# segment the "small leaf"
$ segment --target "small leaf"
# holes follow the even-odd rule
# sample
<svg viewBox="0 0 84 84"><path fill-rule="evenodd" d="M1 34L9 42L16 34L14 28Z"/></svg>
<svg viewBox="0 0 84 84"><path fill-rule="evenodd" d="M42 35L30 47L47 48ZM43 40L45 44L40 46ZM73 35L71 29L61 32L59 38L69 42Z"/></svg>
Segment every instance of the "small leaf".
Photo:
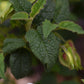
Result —
<svg viewBox="0 0 84 84"><path fill-rule="evenodd" d="M68 30L74 32L78 33L79 34L84 34L84 29L83 31L82 27L75 23L71 21L63 21L59 23L59 28L62 29Z"/></svg>
<svg viewBox="0 0 84 84"><path fill-rule="evenodd" d="M19 48L24 47L26 44L23 39L6 39L4 42L3 52L6 53L10 53L14 51Z"/></svg>
<svg viewBox="0 0 84 84"><path fill-rule="evenodd" d="M38 29L36 30L32 29L27 32L25 37L26 39L29 43L31 49L34 54L42 63L47 65L48 69L49 68L52 66L54 66L52 65L56 63L56 61L59 51L59 47L60 41L58 37L57 37L52 33L50 34L48 38L45 39L43 36L42 29L42 27L38 27Z"/></svg>
<svg viewBox="0 0 84 84"><path fill-rule="evenodd" d="M24 12L17 12L19 13L15 13L11 18L11 20L28 20L28 13Z"/></svg>
<svg viewBox="0 0 84 84"><path fill-rule="evenodd" d="M26 76L30 73L31 69L32 60L31 57L32 57L30 53L27 49L22 48L20 49L19 49L15 52L10 55L10 65L11 71L15 77L15 78L20 79L18 78L22 78Z"/></svg>
<svg viewBox="0 0 84 84"><path fill-rule="evenodd" d="M4 71L5 73L4 69L5 71L4 61L4 57L2 53L0 53L0 77L5 79L5 74Z"/></svg>
<svg viewBox="0 0 84 84"><path fill-rule="evenodd" d="M45 38L47 38L50 33L55 29L56 29L57 26L58 28L58 25L54 24L53 25L50 21L46 20L43 22L43 33Z"/></svg>
<svg viewBox="0 0 84 84"><path fill-rule="evenodd" d="M31 10L30 17L34 18L40 11L44 6L46 4L46 0L39 0L32 6Z"/></svg>

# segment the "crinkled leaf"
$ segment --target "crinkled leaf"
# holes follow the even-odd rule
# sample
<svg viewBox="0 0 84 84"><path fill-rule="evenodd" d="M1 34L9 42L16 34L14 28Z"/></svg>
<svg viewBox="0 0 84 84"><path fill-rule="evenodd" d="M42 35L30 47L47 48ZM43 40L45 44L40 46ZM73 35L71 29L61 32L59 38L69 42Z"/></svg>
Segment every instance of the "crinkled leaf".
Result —
<svg viewBox="0 0 84 84"><path fill-rule="evenodd" d="M21 49L20 49L10 55L10 65L11 71L15 77L15 78L20 79L18 78L22 78L26 76L30 73L31 69L31 66L32 62L31 57L32 57L29 51L23 48Z"/></svg>
<svg viewBox="0 0 84 84"><path fill-rule="evenodd" d="M32 6L31 10L30 17L33 17L34 18L40 11L44 6L46 4L46 0L37 0L37 2Z"/></svg>
<svg viewBox="0 0 84 84"><path fill-rule="evenodd" d="M5 70L4 72L5 68L4 63L4 58L3 53L0 53L0 77L5 79L5 72L4 74Z"/></svg>
<svg viewBox="0 0 84 84"><path fill-rule="evenodd" d="M43 27L42 25L43 29L43 34L46 39L50 33L55 29L57 29L55 28L59 26L55 24L53 24L49 21L47 20L46 19L43 23Z"/></svg>
<svg viewBox="0 0 84 84"><path fill-rule="evenodd" d="M23 39L6 39L4 42L3 52L6 53L10 53L14 51L19 48L24 47L26 44Z"/></svg>
<svg viewBox="0 0 84 84"><path fill-rule="evenodd" d="M58 23L65 20L69 20L70 18L70 13L71 15L69 8L69 0L56 0L55 4L56 3L55 13L54 16L53 20L54 19L56 23Z"/></svg>
<svg viewBox="0 0 84 84"><path fill-rule="evenodd" d="M11 18L11 20L28 20L28 13L24 12L17 12L19 13L15 13Z"/></svg>
<svg viewBox="0 0 84 84"><path fill-rule="evenodd" d="M29 43L31 49L34 54L42 63L47 65L48 68L52 66L54 66L52 65L56 63L57 55L58 57L59 47L60 41L58 37L57 37L52 33L48 36L49 37L45 39L43 36L42 30L41 26L40 28L39 26L37 30L32 29L27 32L25 37L26 39Z"/></svg>
<svg viewBox="0 0 84 84"><path fill-rule="evenodd" d="M31 10L31 8L32 4L27 0L10 0L10 1L13 5L14 8L16 12L24 11L29 13Z"/></svg>
<svg viewBox="0 0 84 84"><path fill-rule="evenodd" d="M74 32L78 33L79 34L84 34L84 29L83 31L82 27L75 23L71 21L63 21L59 23L59 28L62 29L68 30Z"/></svg>
<svg viewBox="0 0 84 84"><path fill-rule="evenodd" d="M55 6L55 0L47 0L47 1L44 7L40 12L35 18L33 22L33 24L37 25L37 26L41 24L45 19L52 20L55 12L55 8L56 4Z"/></svg>

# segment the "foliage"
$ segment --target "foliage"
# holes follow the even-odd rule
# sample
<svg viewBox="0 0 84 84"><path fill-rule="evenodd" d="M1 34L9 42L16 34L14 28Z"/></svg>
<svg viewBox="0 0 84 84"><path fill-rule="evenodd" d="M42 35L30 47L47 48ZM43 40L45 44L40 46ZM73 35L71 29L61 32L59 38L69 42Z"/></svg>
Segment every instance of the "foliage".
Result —
<svg viewBox="0 0 84 84"><path fill-rule="evenodd" d="M68 31L78 34L84 34L84 31L81 26L72 21L74 16L70 11L69 6L69 0L14 0L6 1L6 6L4 5L2 0L0 2L1 2L0 6L1 8L3 4L3 9L0 9L0 15L0 19L2 22L9 18L12 22L8 24L12 26L7 26L7 30L9 29L10 31L10 27L15 29L19 28L19 32L20 31L22 30L22 33L19 35L22 37L20 38L19 39L17 35L16 38L6 38L4 41L3 48L1 48L0 53L0 66L1 64L0 72L0 76L3 78L5 78L4 71L4 65L5 67L4 60L4 56L10 56L9 59L9 66L13 75L14 75L16 79L19 79L29 75L33 69L33 65L32 63L41 63L44 69L44 74L41 79L40 84L57 84L57 80L55 80L55 75L53 74L60 74L64 76L65 75L69 76L73 76L75 74L76 77L77 75L77 70L82 69L81 61L80 57L75 48L73 41L71 40L66 41L63 34L63 37L62 35L65 29L66 31L67 29L66 36L67 34L67 38L69 38L68 33ZM75 82L73 81L66 81L62 83L60 84L75 84ZM61 29L62 33L57 32ZM22 29L26 30L25 31L24 34ZM35 61L33 60L34 58L35 60ZM9 33L11 32L6 32ZM20 35L25 35L23 36Z"/></svg>

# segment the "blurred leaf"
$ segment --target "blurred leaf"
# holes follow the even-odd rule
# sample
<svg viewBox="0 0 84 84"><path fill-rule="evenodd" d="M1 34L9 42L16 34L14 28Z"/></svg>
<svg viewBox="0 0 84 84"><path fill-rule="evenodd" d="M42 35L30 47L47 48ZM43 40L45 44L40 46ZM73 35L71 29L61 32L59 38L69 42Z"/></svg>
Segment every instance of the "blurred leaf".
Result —
<svg viewBox="0 0 84 84"><path fill-rule="evenodd" d="M5 15L9 10L12 4L10 2L6 1L2 1L1 3L0 1L0 19L1 17L4 18L5 16Z"/></svg>
<svg viewBox="0 0 84 84"><path fill-rule="evenodd" d="M0 77L4 79L5 79L5 69L4 62L4 58L3 53L0 53Z"/></svg>
<svg viewBox="0 0 84 84"><path fill-rule="evenodd" d="M57 29L55 28L59 26L55 24L52 24L49 20L45 20L43 23L42 28L43 26L43 32L44 38L47 38L50 33L55 29Z"/></svg>
<svg viewBox="0 0 84 84"><path fill-rule="evenodd" d="M17 12L19 13L15 13L11 18L11 20L28 20L28 13L24 12Z"/></svg>
<svg viewBox="0 0 84 84"><path fill-rule="evenodd" d="M27 0L10 0L11 4L12 3L15 10L17 12L23 11L28 13L32 10L31 9L32 4Z"/></svg>
<svg viewBox="0 0 84 84"><path fill-rule="evenodd" d="M67 76L77 76L77 71L75 70L71 70L68 68L60 64L59 59L57 59L57 61L53 68L52 69L53 72L56 72L60 74L60 75Z"/></svg>
<svg viewBox="0 0 84 84"><path fill-rule="evenodd" d="M53 19L54 19L56 23L58 23L62 21L67 20L69 19L71 12L70 14L69 5L69 0L56 0L56 5L54 17ZM66 5L65 6L65 4L66 4Z"/></svg>
<svg viewBox="0 0 84 84"><path fill-rule="evenodd" d="M71 21L63 21L59 23L59 28L62 29L68 30L74 32L78 33L79 34L84 34L84 29L83 31L82 27L75 23Z"/></svg>
<svg viewBox="0 0 84 84"><path fill-rule="evenodd" d="M56 4L55 0L47 0L45 6L44 7L40 12L35 18L33 22L33 24L34 24L38 26L38 25L42 24L42 23L45 19L50 20L52 20L54 15L55 9L55 5L56 7L55 2Z"/></svg>
<svg viewBox="0 0 84 84"><path fill-rule="evenodd" d="M3 52L6 53L10 53L14 51L19 48L24 47L26 44L23 39L6 39L4 42Z"/></svg>
<svg viewBox="0 0 84 84"><path fill-rule="evenodd" d="M28 76L28 74L29 74L31 70L31 66L32 62L31 55L29 51L26 49L22 48L20 49L19 49L15 52L10 55L10 65L11 71L15 77L17 79L22 78L26 76Z"/></svg>
<svg viewBox="0 0 84 84"><path fill-rule="evenodd" d="M37 0L27 0L30 1L32 3Z"/></svg>
<svg viewBox="0 0 84 84"><path fill-rule="evenodd" d="M44 6L46 4L46 0L39 0L32 6L31 10L30 17L34 18L40 11Z"/></svg>
<svg viewBox="0 0 84 84"><path fill-rule="evenodd" d="M47 65L48 69L49 68L53 66L53 64L55 64L59 51L59 47L60 41L58 37L57 37L52 33L50 34L48 38L45 39L43 36L42 29L42 27L38 27L37 30L32 29L27 32L25 37L26 39L29 43L31 49L34 54L42 63Z"/></svg>

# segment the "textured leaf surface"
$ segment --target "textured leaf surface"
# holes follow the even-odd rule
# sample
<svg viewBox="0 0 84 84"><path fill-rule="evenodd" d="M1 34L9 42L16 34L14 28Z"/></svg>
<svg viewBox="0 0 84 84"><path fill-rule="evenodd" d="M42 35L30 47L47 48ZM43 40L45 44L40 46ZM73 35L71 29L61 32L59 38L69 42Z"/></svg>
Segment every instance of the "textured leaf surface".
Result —
<svg viewBox="0 0 84 84"><path fill-rule="evenodd" d="M55 12L55 8L56 4L55 6L55 0L47 0L47 1L44 7L40 12L35 18L33 22L34 24L38 25L42 23L45 19L52 20Z"/></svg>
<svg viewBox="0 0 84 84"><path fill-rule="evenodd" d="M11 18L11 20L28 20L28 13L24 12L17 12L19 13L15 13Z"/></svg>
<svg viewBox="0 0 84 84"><path fill-rule="evenodd" d="M4 61L4 57L2 53L0 53L0 76L1 78L5 78L4 69L5 71Z"/></svg>
<svg viewBox="0 0 84 84"><path fill-rule="evenodd" d="M32 54L28 53L30 52L23 48L21 49L20 49L15 52L11 54L10 59L10 65L11 71L15 77L16 78L18 78L16 79L22 78L26 76L30 73L31 69L31 62L32 64L31 55Z"/></svg>
<svg viewBox="0 0 84 84"><path fill-rule="evenodd" d="M56 29L57 26L58 28L58 25L54 24L53 25L50 21L46 20L43 22L43 34L46 39L50 33L55 29Z"/></svg>
<svg viewBox="0 0 84 84"><path fill-rule="evenodd" d="M69 17L70 17L69 2L69 0L56 0L56 5L54 17L53 19L54 19L56 23L58 23L62 21L70 19ZM66 4L66 5L65 6L65 4Z"/></svg>
<svg viewBox="0 0 84 84"><path fill-rule="evenodd" d="M84 29L83 31L82 27L75 23L71 21L61 21L63 22L59 23L59 28L62 29L68 30L74 32L78 33L79 34L84 34Z"/></svg>
<svg viewBox="0 0 84 84"><path fill-rule="evenodd" d="M24 11L29 13L31 9L32 4L27 0L10 0L10 1L13 5L14 8L16 12Z"/></svg>
<svg viewBox="0 0 84 84"><path fill-rule="evenodd" d="M52 33L50 34L48 38L45 39L43 36L42 29L41 27L38 27L37 31L32 29L31 30L27 32L25 37L27 41L28 41L32 51L37 58L41 60L40 61L44 64L47 64L48 67L51 67L56 61L58 54L60 41L58 37L57 37Z"/></svg>
<svg viewBox="0 0 84 84"><path fill-rule="evenodd" d="M24 47L26 44L23 39L6 39L4 42L3 52L6 53L10 53L14 51L19 48Z"/></svg>
<svg viewBox="0 0 84 84"><path fill-rule="evenodd" d="M39 0L32 6L31 10L30 17L33 17L34 18L40 11L44 6L46 4L46 0Z"/></svg>

